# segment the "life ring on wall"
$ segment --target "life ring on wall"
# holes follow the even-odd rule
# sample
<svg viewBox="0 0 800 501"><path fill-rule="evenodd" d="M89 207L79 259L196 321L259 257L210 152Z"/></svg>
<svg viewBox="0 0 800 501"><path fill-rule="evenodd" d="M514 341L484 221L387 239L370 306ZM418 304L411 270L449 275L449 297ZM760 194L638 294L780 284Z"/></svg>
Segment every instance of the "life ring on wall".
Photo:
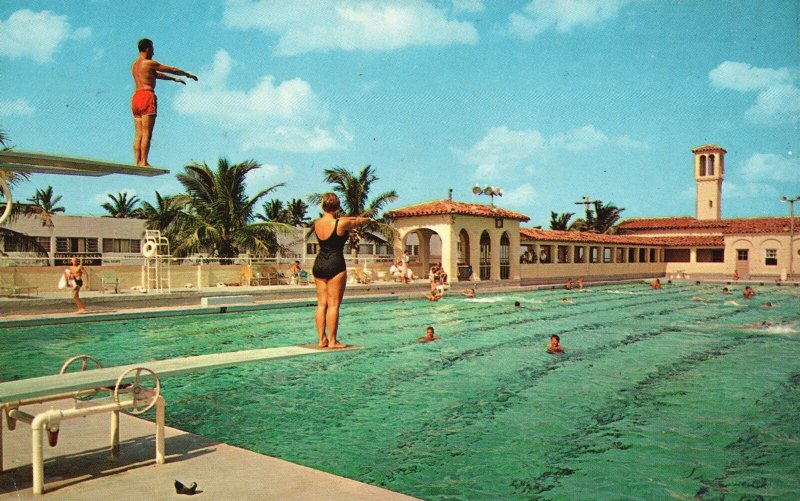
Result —
<svg viewBox="0 0 800 501"><path fill-rule="evenodd" d="M147 241L142 248L142 255L148 258L156 256L157 248L155 242L151 241Z"/></svg>

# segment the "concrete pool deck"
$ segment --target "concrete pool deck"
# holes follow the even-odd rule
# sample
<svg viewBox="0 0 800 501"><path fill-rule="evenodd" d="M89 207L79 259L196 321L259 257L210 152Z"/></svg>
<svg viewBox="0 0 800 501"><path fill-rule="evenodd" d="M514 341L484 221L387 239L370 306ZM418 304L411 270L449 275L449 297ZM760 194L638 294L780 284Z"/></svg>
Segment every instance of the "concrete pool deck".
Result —
<svg viewBox="0 0 800 501"><path fill-rule="evenodd" d="M123 413L120 419L120 457L112 458L109 451L109 414L98 415L63 421L57 447L44 446L45 469L45 493L39 497L32 494L31 444L30 427L20 423L14 431L3 430L4 472L0 474L0 500L53 499L65 500L112 499L116 501L183 498L175 492L174 481L179 480L186 485L197 482L197 493L203 499L258 500L372 500L401 501L415 498L271 457L266 456L172 428L166 427L166 464L155 465L155 424ZM50 405L30 406L35 411L46 410ZM56 407L69 407L71 402L61 401Z"/></svg>

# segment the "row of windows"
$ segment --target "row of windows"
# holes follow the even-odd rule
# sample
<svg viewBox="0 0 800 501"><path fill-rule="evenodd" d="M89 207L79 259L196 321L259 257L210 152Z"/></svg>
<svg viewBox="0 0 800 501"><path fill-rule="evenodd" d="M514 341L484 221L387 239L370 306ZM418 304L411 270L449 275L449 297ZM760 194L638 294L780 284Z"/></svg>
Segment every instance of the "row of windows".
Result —
<svg viewBox="0 0 800 501"><path fill-rule="evenodd" d="M587 253L587 247L581 246L555 245L538 245L538 253L533 246L524 246L524 251L520 257L520 264L530 264L539 263L544 264L557 263L561 264L572 263L599 263L632 263L659 262L659 253L657 248L635 248L590 246Z"/></svg>
<svg viewBox="0 0 800 501"><path fill-rule="evenodd" d="M56 237L56 245L55 252L60 253L99 253L99 238ZM141 250L141 240L117 239L104 238L102 241L103 253L139 253ZM40 236L35 238L39 246L46 251L50 251L50 237L44 237ZM5 252L21 252L22 248L14 242L5 241Z"/></svg>

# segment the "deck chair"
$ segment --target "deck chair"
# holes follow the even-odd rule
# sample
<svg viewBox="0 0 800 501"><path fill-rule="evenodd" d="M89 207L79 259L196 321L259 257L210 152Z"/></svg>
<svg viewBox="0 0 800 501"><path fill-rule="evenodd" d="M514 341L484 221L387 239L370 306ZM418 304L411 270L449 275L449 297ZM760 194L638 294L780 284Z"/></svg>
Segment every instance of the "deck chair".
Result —
<svg viewBox="0 0 800 501"><path fill-rule="evenodd" d="M6 296L11 297L25 295L31 295L32 292L38 295L38 286L27 286L13 285L8 282L7 279L0 274L0 296Z"/></svg>
<svg viewBox="0 0 800 501"><path fill-rule="evenodd" d="M310 284L313 277L306 271L301 269L298 274L297 279L297 284L300 285L308 285Z"/></svg>
<svg viewBox="0 0 800 501"><path fill-rule="evenodd" d="M101 277L101 293L105 292L106 288L110 287L114 289L114 293L119 293L120 285L120 281L116 271L112 270L107 270L102 272Z"/></svg>
<svg viewBox="0 0 800 501"><path fill-rule="evenodd" d="M367 284L371 281L368 275L363 269L359 268L355 268L354 271L354 275L357 283Z"/></svg>

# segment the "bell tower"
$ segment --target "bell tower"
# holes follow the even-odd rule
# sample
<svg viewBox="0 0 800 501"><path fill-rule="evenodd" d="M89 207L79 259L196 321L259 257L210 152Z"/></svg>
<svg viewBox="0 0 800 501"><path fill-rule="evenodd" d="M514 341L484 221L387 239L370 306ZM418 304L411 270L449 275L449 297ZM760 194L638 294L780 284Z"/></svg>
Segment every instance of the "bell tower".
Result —
<svg viewBox="0 0 800 501"><path fill-rule="evenodd" d="M724 157L727 151L719 146L708 144L693 149L694 157L694 175L696 182L696 220L721 220L721 196L722 182L724 178Z"/></svg>

